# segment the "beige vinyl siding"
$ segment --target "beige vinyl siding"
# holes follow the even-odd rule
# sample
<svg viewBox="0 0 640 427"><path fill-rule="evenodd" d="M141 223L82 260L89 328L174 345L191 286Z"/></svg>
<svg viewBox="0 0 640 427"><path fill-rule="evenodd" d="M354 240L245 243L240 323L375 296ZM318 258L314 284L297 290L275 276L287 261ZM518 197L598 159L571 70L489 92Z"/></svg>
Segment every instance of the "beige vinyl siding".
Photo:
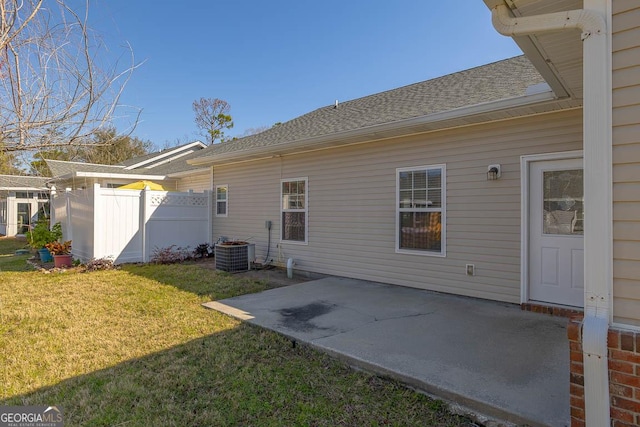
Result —
<svg viewBox="0 0 640 427"><path fill-rule="evenodd" d="M228 185L227 217L214 217L212 241L216 241L222 236L232 240L249 240L256 245L256 254L259 261L263 261L267 251L268 231L265 227L265 220L273 221L270 258L276 258L276 245L279 241L280 189L280 159L271 159L262 161L251 162L235 165L214 167L214 185Z"/></svg>
<svg viewBox="0 0 640 427"><path fill-rule="evenodd" d="M613 70L613 191L614 243L613 252L614 260L613 307L614 321L619 323L640 326L640 4L636 1L613 0L613 54L612 58Z"/></svg>
<svg viewBox="0 0 640 427"><path fill-rule="evenodd" d="M177 191L185 192L191 190L195 192L202 192L212 189L211 184L211 176L210 172L205 172L203 173L189 176L178 179L177 184Z"/></svg>
<svg viewBox="0 0 640 427"><path fill-rule="evenodd" d="M582 149L582 114L580 109L382 141L236 164L215 166L214 183L229 184L229 217L214 220L213 237L249 239L256 244L257 259L261 262L266 255L267 238L266 219L273 222L270 259L282 266L290 256L298 269L517 303L520 298L520 155ZM445 258L396 253L396 168L446 163L447 253ZM308 244L280 243L280 179L308 177ZM486 181L487 165L496 163L502 164L502 179L495 181ZM476 264L476 276L465 276L466 263Z"/></svg>

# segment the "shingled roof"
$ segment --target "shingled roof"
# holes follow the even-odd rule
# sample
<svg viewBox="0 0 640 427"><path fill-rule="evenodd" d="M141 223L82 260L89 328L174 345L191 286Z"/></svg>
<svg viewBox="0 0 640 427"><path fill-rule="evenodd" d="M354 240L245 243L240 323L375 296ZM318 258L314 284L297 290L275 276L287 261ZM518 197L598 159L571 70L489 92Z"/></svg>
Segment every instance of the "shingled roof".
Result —
<svg viewBox="0 0 640 427"><path fill-rule="evenodd" d="M137 170L141 168L146 168L151 169L178 160L202 149L206 147L205 144L199 141L194 141L192 142L172 147L159 151L150 153L146 155L137 157L123 161L119 165L125 166L128 170L133 169ZM137 166L134 168L131 166Z"/></svg>
<svg viewBox="0 0 640 427"><path fill-rule="evenodd" d="M124 166L118 165L104 165L88 163L64 161L45 159L46 162L51 172L53 177L59 177L68 175L77 172L111 173L128 173L124 170Z"/></svg>
<svg viewBox="0 0 640 427"><path fill-rule="evenodd" d="M394 122L489 102L524 96L528 88L544 82L544 80L525 56L519 56L486 65L345 102L320 108L258 134L227 142L216 144L200 151L199 156L214 156L225 153L240 151L249 151L258 148L360 129L376 125Z"/></svg>
<svg viewBox="0 0 640 427"><path fill-rule="evenodd" d="M43 177L24 176L8 175L0 175L0 189L4 190L11 189L30 189L47 190L46 183L49 178Z"/></svg>
<svg viewBox="0 0 640 427"><path fill-rule="evenodd" d="M194 171L202 168L201 166L197 167L188 163L188 160L199 158L206 149L205 148L173 160L146 170L140 169L135 169L136 172L153 174L158 175L169 175L189 171Z"/></svg>

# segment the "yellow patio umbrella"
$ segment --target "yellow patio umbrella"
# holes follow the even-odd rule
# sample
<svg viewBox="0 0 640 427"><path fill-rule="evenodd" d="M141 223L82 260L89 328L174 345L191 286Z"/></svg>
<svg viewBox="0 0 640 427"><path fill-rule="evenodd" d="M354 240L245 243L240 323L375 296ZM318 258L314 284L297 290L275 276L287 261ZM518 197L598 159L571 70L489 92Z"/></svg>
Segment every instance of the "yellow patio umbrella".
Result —
<svg viewBox="0 0 640 427"><path fill-rule="evenodd" d="M143 180L135 182L122 186L118 187L118 189L125 189L142 190L147 187L151 190L165 191L165 188L160 184L155 183L151 181Z"/></svg>

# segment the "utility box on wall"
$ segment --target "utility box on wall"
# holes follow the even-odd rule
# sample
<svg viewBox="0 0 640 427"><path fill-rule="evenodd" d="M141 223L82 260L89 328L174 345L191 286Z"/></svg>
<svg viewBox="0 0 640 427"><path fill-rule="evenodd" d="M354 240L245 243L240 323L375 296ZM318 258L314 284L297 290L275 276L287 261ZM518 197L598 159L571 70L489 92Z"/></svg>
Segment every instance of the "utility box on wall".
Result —
<svg viewBox="0 0 640 427"><path fill-rule="evenodd" d="M215 245L215 261L216 269L232 273L239 272L243 272L249 270L255 256L255 244L249 244L245 242L225 242Z"/></svg>

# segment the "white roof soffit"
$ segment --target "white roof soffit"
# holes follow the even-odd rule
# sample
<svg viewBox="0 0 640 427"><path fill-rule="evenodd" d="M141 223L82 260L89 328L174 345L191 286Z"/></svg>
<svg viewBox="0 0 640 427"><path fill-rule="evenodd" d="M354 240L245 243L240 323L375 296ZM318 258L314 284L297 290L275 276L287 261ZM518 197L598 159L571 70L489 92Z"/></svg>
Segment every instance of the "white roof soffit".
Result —
<svg viewBox="0 0 640 427"><path fill-rule="evenodd" d="M512 37L513 39L549 85L559 99L570 97L575 98L582 98L581 76L582 60L582 44L580 40L580 31L562 31L550 34ZM497 5L507 5L513 17L522 17L564 11L582 9L582 0L483 0L489 9L493 9Z"/></svg>
<svg viewBox="0 0 640 427"><path fill-rule="evenodd" d="M193 152L195 147L205 148L207 146L205 144L199 141L195 141L191 143L166 152L159 155L132 165L123 168L126 170L129 170L138 168L150 163L152 163L164 158L169 158L158 164L163 164L174 159ZM183 151L188 151L184 153L180 153ZM154 167L158 165L154 165Z"/></svg>
<svg viewBox="0 0 640 427"><path fill-rule="evenodd" d="M191 159L186 162L193 165L212 165L239 162L257 159L347 145L370 142L383 139L456 127L492 121L488 116L494 113L505 112L504 118L512 118L531 114L530 107L561 104L561 108L573 108L581 106L570 100L558 100L551 90L542 91L536 87L533 94L473 105L413 118L361 128L343 132L265 146L248 150L234 151ZM549 107L549 111L557 109ZM519 112L520 107L523 111Z"/></svg>

